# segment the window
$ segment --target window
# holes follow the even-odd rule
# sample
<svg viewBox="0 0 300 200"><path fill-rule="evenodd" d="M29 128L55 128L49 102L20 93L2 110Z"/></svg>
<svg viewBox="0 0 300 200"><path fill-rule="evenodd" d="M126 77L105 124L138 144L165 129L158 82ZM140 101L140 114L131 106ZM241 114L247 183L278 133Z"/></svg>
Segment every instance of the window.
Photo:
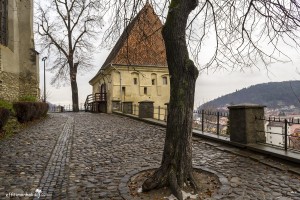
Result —
<svg viewBox="0 0 300 200"><path fill-rule="evenodd" d="M156 80L154 79L152 79L152 85L156 85Z"/></svg>
<svg viewBox="0 0 300 200"><path fill-rule="evenodd" d="M7 32L7 0L0 0L0 44L7 46L7 37L8 39Z"/></svg>
<svg viewBox="0 0 300 200"><path fill-rule="evenodd" d="M136 85L138 84L137 78L135 78L133 79L134 85Z"/></svg>
<svg viewBox="0 0 300 200"><path fill-rule="evenodd" d="M124 95L125 97L126 87L122 87L122 95Z"/></svg>
<svg viewBox="0 0 300 200"><path fill-rule="evenodd" d="M163 83L163 85L167 85L168 84L167 81L167 77L162 77Z"/></svg>
<svg viewBox="0 0 300 200"><path fill-rule="evenodd" d="M147 87L144 87L144 94L147 95Z"/></svg>

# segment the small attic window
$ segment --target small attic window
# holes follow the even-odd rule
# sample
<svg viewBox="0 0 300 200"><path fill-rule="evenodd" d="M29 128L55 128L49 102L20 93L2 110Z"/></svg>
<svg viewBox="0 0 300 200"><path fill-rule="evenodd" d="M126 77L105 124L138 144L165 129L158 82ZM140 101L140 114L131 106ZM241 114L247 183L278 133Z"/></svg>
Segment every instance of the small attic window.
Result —
<svg viewBox="0 0 300 200"><path fill-rule="evenodd" d="M135 86L136 84L137 86L138 82L137 78L134 78L133 80Z"/></svg>
<svg viewBox="0 0 300 200"><path fill-rule="evenodd" d="M154 79L152 79L152 85L156 85L156 80Z"/></svg>
<svg viewBox="0 0 300 200"><path fill-rule="evenodd" d="M144 87L144 94L147 95L147 87Z"/></svg>
<svg viewBox="0 0 300 200"><path fill-rule="evenodd" d="M167 77L162 77L163 85L167 85L168 84Z"/></svg>

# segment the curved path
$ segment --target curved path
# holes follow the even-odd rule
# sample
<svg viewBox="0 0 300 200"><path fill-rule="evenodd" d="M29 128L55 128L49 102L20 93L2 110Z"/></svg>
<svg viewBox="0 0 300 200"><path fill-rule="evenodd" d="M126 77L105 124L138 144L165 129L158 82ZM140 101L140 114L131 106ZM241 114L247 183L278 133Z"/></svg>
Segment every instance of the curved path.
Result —
<svg viewBox="0 0 300 200"><path fill-rule="evenodd" d="M162 153L165 129L121 116L104 114L76 113L78 114L50 114L48 118L37 123L8 139L0 142L0 200L22 194L27 195L26 199L32 199L33 195L40 193L42 199L122 199L117 188L121 179L130 172L147 167L159 167ZM300 199L300 176L288 171L289 165L281 161L276 161L266 157L237 149L236 153L228 152L227 148L203 139L194 138L193 143L194 165L209 168L226 176L230 183L230 188L224 199Z"/></svg>

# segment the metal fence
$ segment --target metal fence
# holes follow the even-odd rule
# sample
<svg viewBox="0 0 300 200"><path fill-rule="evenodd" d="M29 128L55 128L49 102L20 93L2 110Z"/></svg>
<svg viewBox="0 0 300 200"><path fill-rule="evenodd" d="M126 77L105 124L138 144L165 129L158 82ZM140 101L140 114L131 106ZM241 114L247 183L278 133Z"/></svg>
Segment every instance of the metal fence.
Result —
<svg viewBox="0 0 300 200"><path fill-rule="evenodd" d="M195 112L194 110L194 115L193 128L205 132L212 133L217 135L221 135L227 137L229 137L228 120L229 113L225 112L214 111L196 110Z"/></svg>
<svg viewBox="0 0 300 200"><path fill-rule="evenodd" d="M228 120L228 118L229 114L225 112L218 112L206 111L203 110L199 111L194 111L193 120L193 128L204 132L215 133L213 134L229 137ZM167 121L167 119L168 111L167 106L162 107L160 106L154 106L152 110L150 108L151 112L147 118L150 118L162 121ZM119 111L120 111L126 114L131 114L136 116L140 116L140 110L139 105L134 104L129 106L130 107L121 105L119 109Z"/></svg>
<svg viewBox="0 0 300 200"><path fill-rule="evenodd" d="M67 104L69 105L49 105L49 109L48 112L56 113L57 112L73 112L73 108L72 104ZM84 103L80 103L79 106L79 111L85 111L85 108Z"/></svg>
<svg viewBox="0 0 300 200"><path fill-rule="evenodd" d="M149 116L152 116L148 118L151 118L162 121L167 121L167 106L161 107L163 106L154 106L152 110L150 111ZM138 116L140 115L139 111L139 105L135 104L134 104L130 107L132 108L125 108L123 105L119 108L121 108L121 112L128 114L132 114L133 115Z"/></svg>
<svg viewBox="0 0 300 200"><path fill-rule="evenodd" d="M261 132L265 133L266 139L266 143L263 144L279 147L284 149L285 150L291 150L300 151L300 119L289 118L291 119L275 117L263 118L262 117L258 118L256 116L256 120L263 120L265 125L263 130L257 130L257 132Z"/></svg>

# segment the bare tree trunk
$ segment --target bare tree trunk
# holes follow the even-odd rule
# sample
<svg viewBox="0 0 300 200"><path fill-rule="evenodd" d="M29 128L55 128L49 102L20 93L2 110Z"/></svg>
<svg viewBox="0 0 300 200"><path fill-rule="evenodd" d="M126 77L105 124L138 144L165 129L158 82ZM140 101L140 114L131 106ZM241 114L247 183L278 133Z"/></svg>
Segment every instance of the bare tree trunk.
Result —
<svg viewBox="0 0 300 200"><path fill-rule="evenodd" d="M143 187L143 191L148 191L152 189L169 186L175 196L180 200L183 198L181 190L185 182L187 184L190 182L196 191L198 188L194 180L192 173L192 131L193 111L194 99L195 83L198 76L198 71L194 64L189 58L186 40L185 36L187 20L190 13L198 4L198 0L172 0L166 22L162 32L164 38L167 56L168 67L169 69L171 89L170 94L170 100L168 114L168 119L164 150L161 167L155 172L153 176L144 182Z"/></svg>
<svg viewBox="0 0 300 200"><path fill-rule="evenodd" d="M78 95L77 76L77 71L78 63L75 63L72 68L70 64L70 78L71 84L72 96L73 112L79 112L79 108Z"/></svg>

